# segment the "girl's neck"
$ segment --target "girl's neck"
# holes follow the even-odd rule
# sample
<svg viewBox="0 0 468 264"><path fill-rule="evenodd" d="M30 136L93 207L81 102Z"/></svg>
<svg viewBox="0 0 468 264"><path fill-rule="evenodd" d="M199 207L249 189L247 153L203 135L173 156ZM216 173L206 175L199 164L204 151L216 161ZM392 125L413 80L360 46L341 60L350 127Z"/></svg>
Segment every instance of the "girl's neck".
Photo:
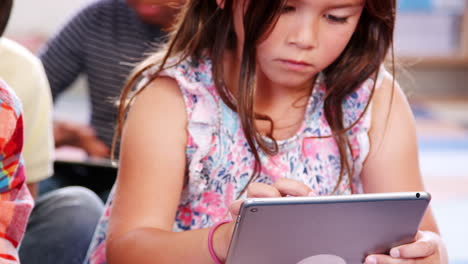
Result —
<svg viewBox="0 0 468 264"><path fill-rule="evenodd" d="M303 105L299 103L303 101L307 102L313 88L314 84L314 80L297 87L287 86L276 84L272 82L259 70L257 70L255 107L259 111L273 107L275 108L284 106L286 107L296 105Z"/></svg>

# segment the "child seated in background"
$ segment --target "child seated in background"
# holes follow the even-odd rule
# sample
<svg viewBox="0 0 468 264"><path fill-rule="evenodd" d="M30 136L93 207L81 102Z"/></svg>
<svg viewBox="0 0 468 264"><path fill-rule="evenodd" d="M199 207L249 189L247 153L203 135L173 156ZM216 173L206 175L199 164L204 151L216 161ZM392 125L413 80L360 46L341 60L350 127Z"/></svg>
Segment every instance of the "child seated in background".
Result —
<svg viewBox="0 0 468 264"><path fill-rule="evenodd" d="M155 48L155 43L162 43L166 38L166 30L172 25L174 16L177 12L179 7L185 0L99 0L90 2L68 21L42 48L39 55L49 80L54 101L71 88L72 83L81 75L86 75L86 87L89 94L88 100L90 105L90 126L62 120L54 122L55 143L56 147L67 145L79 148L86 152L90 157L109 158L111 144L116 115L116 108L113 99L119 96L125 81L135 64L143 60L147 53Z"/></svg>
<svg viewBox="0 0 468 264"><path fill-rule="evenodd" d="M0 256L0 263L47 264L65 263L70 264L81 264L83 260L97 222L102 210L102 203L94 193L82 187L71 187L59 189L40 197L36 197L37 183L53 174L53 162L52 107L50 89L42 65L37 57L20 45L1 36L8 22L13 0L1 0L0 5L0 77L2 84L0 119L0 143L1 147L0 188ZM31 210L33 202L27 191L23 187L26 179L29 189L35 201L35 207ZM21 237L23 237L18 257L17 250ZM21 100L24 111L20 113L19 100ZM21 160L19 153L23 145ZM11 94L14 91L19 99ZM29 222L27 217L31 211Z"/></svg>
<svg viewBox="0 0 468 264"><path fill-rule="evenodd" d="M25 183L25 170L21 153L23 145L23 135L22 112L20 101L6 83L0 79L0 263L19 263L18 248L24 234L28 220L30 214L34 203Z"/></svg>
<svg viewBox="0 0 468 264"><path fill-rule="evenodd" d="M32 210L34 202L26 184L25 170L22 157L23 137L23 121L21 103L14 93L0 77L0 264L8 264L19 263L18 248L25 231L29 216ZM11 9L12 1L0 1L0 37L3 33L9 18L9 12Z"/></svg>

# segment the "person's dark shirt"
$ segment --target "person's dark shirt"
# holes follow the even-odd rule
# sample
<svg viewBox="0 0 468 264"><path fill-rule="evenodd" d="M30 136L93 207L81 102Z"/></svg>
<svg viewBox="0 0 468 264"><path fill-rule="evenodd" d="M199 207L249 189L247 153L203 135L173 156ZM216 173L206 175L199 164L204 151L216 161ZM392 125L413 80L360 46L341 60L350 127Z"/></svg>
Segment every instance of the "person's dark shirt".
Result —
<svg viewBox="0 0 468 264"><path fill-rule="evenodd" d="M71 19L59 32L55 37L50 40L40 52L40 58L44 66L51 87L54 100L75 81L80 74L85 74L87 78L91 110L90 124L95 130L98 138L110 147L112 142L116 122L117 108L115 103L119 96L127 77L136 64L146 57L148 53L156 49L154 44L164 40L164 34L157 26L146 24L140 20L134 10L127 5L124 0L101 0L87 6Z"/></svg>

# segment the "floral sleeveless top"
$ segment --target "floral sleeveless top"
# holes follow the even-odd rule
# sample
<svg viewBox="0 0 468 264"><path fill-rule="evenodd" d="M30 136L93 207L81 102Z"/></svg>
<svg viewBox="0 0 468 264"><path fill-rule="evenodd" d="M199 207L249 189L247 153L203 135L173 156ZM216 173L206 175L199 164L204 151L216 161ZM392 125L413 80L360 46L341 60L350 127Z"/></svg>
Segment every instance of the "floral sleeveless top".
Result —
<svg viewBox="0 0 468 264"><path fill-rule="evenodd" d="M173 229L175 232L208 227L219 221L229 219L228 207L238 196L247 184L253 171L254 159L244 135L238 115L224 104L215 88L212 77L212 62L207 56L196 63L188 59L177 65L164 71L161 75L170 77L176 80L182 92L185 101L188 119L188 140L186 148L187 169L186 174L188 181L182 193ZM323 82L324 76L320 76L317 80L309 100L302 125L295 135L286 140L278 141L279 151L276 156L269 156L261 152L262 171L256 181L270 184L282 177L303 181L318 195L330 195L335 188L340 174L340 161L338 147L333 138L323 137L332 134L324 115L324 99L326 88ZM360 173L369 150L370 110L363 114L374 85L374 80L368 79L343 101L344 124L348 127L362 117L352 129L348 131L351 147L347 157L352 163L354 170L352 186L355 193L362 192ZM97 228L85 263L100 264L106 263L105 256L106 231L112 204L113 193L111 193L103 216ZM336 194L351 194L351 190L347 174L345 174ZM157 68L146 70L144 83L154 74Z"/></svg>

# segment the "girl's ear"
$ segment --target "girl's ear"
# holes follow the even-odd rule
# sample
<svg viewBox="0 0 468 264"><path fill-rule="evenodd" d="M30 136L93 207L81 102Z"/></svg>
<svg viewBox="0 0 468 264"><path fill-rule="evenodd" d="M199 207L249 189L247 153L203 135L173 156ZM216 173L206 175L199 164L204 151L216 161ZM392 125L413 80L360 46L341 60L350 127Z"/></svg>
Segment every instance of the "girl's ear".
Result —
<svg viewBox="0 0 468 264"><path fill-rule="evenodd" d="M219 8L224 9L225 1L226 0L216 0L217 4L219 7Z"/></svg>

